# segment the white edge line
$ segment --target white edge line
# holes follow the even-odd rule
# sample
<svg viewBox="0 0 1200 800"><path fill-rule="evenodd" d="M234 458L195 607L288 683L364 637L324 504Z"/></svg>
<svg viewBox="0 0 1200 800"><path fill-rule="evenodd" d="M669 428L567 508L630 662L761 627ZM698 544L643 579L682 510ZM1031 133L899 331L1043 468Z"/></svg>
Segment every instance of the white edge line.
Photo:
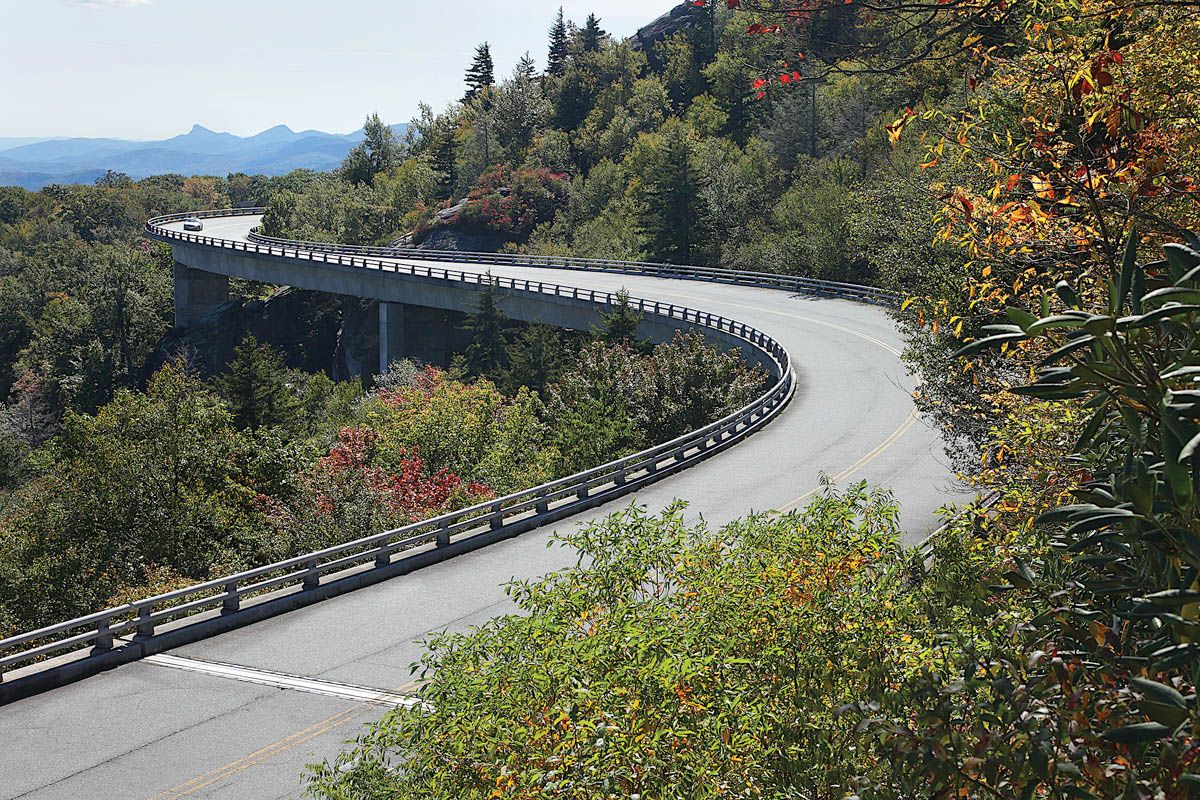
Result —
<svg viewBox="0 0 1200 800"><path fill-rule="evenodd" d="M144 661L159 666L250 683L350 700L355 702L406 708L427 707L419 698L394 692L291 675L241 666L181 657L167 654L156 654L145 657Z"/></svg>

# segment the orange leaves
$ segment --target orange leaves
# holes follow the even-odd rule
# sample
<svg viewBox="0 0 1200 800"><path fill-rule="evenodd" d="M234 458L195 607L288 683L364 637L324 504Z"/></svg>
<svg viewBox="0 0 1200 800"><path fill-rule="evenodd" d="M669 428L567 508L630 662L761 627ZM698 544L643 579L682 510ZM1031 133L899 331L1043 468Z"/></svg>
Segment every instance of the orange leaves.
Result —
<svg viewBox="0 0 1200 800"><path fill-rule="evenodd" d="M911 108L906 107L900 118L885 126L889 141L894 145L897 145L905 127L911 119L916 116L916 112Z"/></svg>

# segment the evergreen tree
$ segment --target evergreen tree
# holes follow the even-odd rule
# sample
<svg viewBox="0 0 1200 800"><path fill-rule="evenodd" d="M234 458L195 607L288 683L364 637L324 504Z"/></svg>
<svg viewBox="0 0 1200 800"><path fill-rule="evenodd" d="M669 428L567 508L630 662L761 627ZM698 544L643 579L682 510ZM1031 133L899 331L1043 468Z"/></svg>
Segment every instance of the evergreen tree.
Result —
<svg viewBox="0 0 1200 800"><path fill-rule="evenodd" d="M598 51L604 38L607 34L599 25L600 19L593 13L588 15L585 25L580 34L580 47L583 52L594 52Z"/></svg>
<svg viewBox="0 0 1200 800"><path fill-rule="evenodd" d="M470 333L472 338L465 351L465 375L472 378L487 375L495 376L506 364L507 341L504 328L507 317L499 305L494 280L489 271L476 299L475 311L466 320L463 329Z"/></svg>
<svg viewBox="0 0 1200 800"><path fill-rule="evenodd" d="M433 166L439 177L437 193L440 198L449 198L453 196L458 176L456 167L457 145L454 135L452 131L446 131L433 149L432 158Z"/></svg>
<svg viewBox="0 0 1200 800"><path fill-rule="evenodd" d="M527 51L516 64L514 71L514 79L532 82L537 78L537 72L535 62Z"/></svg>
<svg viewBox="0 0 1200 800"><path fill-rule="evenodd" d="M471 101L495 83L494 76L494 66L488 43L484 42L476 48L475 56L466 74L467 91L463 99L463 103Z"/></svg>
<svg viewBox="0 0 1200 800"><path fill-rule="evenodd" d="M615 344L622 344L637 347L639 340L637 336L637 331L643 319L643 314L639 311L635 310L629 300L629 295L627 290L622 289L617 295L617 300L612 311L601 313L601 326L593 331L593 336L603 341Z"/></svg>
<svg viewBox="0 0 1200 800"><path fill-rule="evenodd" d="M506 390L513 392L524 386L544 395L546 387L556 379L562 371L569 353L569 342L558 329L542 324L533 324L524 328L508 348L507 353L509 368L505 373Z"/></svg>
<svg viewBox="0 0 1200 800"><path fill-rule="evenodd" d="M660 150L645 179L643 194L644 210L638 227L648 240L648 249L653 260L669 263L696 264L703 258L708 237L707 210L703 196L702 178L696 166L692 146L685 128L681 125L668 125L665 130Z"/></svg>
<svg viewBox="0 0 1200 800"><path fill-rule="evenodd" d="M715 58L717 53L716 14L716 2L692 6L692 13L696 16L697 22L690 30L690 37L698 64L700 68L707 64Z"/></svg>
<svg viewBox="0 0 1200 800"><path fill-rule="evenodd" d="M238 427L253 430L265 427L290 427L298 421L301 413L301 405L293 386L292 376L285 365L283 357L268 344L260 342L251 334L237 347L228 372L214 381L215 388L225 401Z"/></svg>
<svg viewBox="0 0 1200 800"><path fill-rule="evenodd" d="M549 32L550 41L546 72L550 75L561 75L565 71L569 55L569 38L562 7L560 6L555 22Z"/></svg>

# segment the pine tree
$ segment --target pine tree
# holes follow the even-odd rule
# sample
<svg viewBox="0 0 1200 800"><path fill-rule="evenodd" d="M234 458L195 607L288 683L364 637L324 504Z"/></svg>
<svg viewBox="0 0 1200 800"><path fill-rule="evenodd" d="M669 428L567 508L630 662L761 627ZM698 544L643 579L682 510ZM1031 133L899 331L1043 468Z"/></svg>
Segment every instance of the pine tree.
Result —
<svg viewBox="0 0 1200 800"><path fill-rule="evenodd" d="M613 344L622 344L637 347L639 340L637 336L637 331L643 319L643 314L639 311L635 310L630 302L627 290L622 289L617 295L617 300L612 311L601 313L601 326L593 331L593 336L603 341Z"/></svg>
<svg viewBox="0 0 1200 800"><path fill-rule="evenodd" d="M239 428L254 430L276 426L289 427L298 421L301 414L301 404L293 387L291 377L282 356L266 343L261 343L251 334L237 347L227 373L214 381L215 388L225 401Z"/></svg>
<svg viewBox="0 0 1200 800"><path fill-rule="evenodd" d="M536 64L530 55L527 51L517 63L514 70L514 78L518 80L522 80L531 82L535 80L537 75Z"/></svg>
<svg viewBox="0 0 1200 800"><path fill-rule="evenodd" d="M550 30L550 41L547 65L547 73L551 75L562 75L565 71L569 55L569 38L562 7L560 7L554 24Z"/></svg>
<svg viewBox="0 0 1200 800"><path fill-rule="evenodd" d="M433 150L432 158L434 169L439 174L438 191L438 196L442 198L452 198L457 182L457 170L456 166L457 146L453 130L446 130Z"/></svg>
<svg viewBox="0 0 1200 800"><path fill-rule="evenodd" d="M716 57L717 49L716 22L716 2L692 6L692 12L696 17L697 21L690 31L690 35L698 65L701 69Z"/></svg>
<svg viewBox="0 0 1200 800"><path fill-rule="evenodd" d="M465 351L465 375L472 378L487 375L496 376L506 364L507 341L504 328L507 317L499 305L494 280L488 271L476 300L475 310L466 320L463 329L471 334L472 338Z"/></svg>
<svg viewBox="0 0 1200 800"><path fill-rule="evenodd" d="M524 328L507 350L509 367L505 372L505 383L508 390L514 392L524 385L542 395L547 387L561 374L568 354L568 342L558 329L542 324L533 324Z"/></svg>
<svg viewBox="0 0 1200 800"><path fill-rule="evenodd" d="M648 248L653 260L669 263L696 264L703 258L708 233L707 210L703 196L702 178L696 166L687 133L683 125L672 125L664 132L662 144L657 158L646 176L643 192L645 208L638 228L648 239Z"/></svg>
<svg viewBox="0 0 1200 800"><path fill-rule="evenodd" d="M471 65L467 71L465 80L468 88L462 102L469 102L474 99L482 92L494 85L494 66L488 43L484 42L476 48L476 52Z"/></svg>
<svg viewBox="0 0 1200 800"><path fill-rule="evenodd" d="M600 19L593 13L588 15L583 29L580 35L580 47L583 52L594 52L598 51L604 38L607 34L599 25Z"/></svg>

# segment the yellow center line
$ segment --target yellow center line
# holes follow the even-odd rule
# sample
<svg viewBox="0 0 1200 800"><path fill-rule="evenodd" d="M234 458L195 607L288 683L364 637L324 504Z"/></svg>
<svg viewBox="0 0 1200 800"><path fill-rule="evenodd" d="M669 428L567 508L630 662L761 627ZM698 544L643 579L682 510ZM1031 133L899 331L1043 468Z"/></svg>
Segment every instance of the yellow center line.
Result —
<svg viewBox="0 0 1200 800"><path fill-rule="evenodd" d="M904 422L879 445L845 470L832 477L833 483L841 483L878 458L905 435L913 426L918 418L917 412L914 408ZM816 487L781 507L778 511L785 513L795 510L806 500L819 492L824 487Z"/></svg>
<svg viewBox="0 0 1200 800"><path fill-rule="evenodd" d="M287 751L304 744L362 715L373 707L367 704L360 704L355 707L337 713L285 738L265 746L249 754L157 794L150 800L178 800L192 795L214 784L227 779ZM391 690L397 693L408 692L419 688L420 683L413 681Z"/></svg>
<svg viewBox="0 0 1200 800"><path fill-rule="evenodd" d="M914 408L900 425L876 447L847 468L831 477L834 483L841 483L877 459L903 437L914 425L918 419L918 411ZM876 345L897 357L903 356L900 350L870 335L836 324L793 313L736 303L723 300L714 300L725 305L778 315L827 327L855 336ZM818 486L790 501L778 509L782 513L787 513L796 509L804 502L819 492L823 487ZM713 301L712 299L691 295L682 294L678 297L694 300Z"/></svg>

